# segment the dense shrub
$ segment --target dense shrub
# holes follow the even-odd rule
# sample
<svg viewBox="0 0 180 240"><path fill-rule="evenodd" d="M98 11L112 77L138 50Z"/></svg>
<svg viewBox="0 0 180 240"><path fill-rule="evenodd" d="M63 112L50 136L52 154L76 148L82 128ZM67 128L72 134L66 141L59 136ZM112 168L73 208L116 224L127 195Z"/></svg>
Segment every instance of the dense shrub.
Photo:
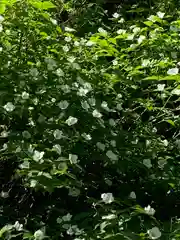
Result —
<svg viewBox="0 0 180 240"><path fill-rule="evenodd" d="M179 150L180 146L179 129L180 125L179 114L179 44L180 21L177 10L173 16L160 11L140 20L124 20L120 10L107 20L107 25L103 26L103 20L96 22L97 31L91 33L89 29L79 35L77 29L67 24L63 27L56 19L61 3L57 2L25 0L21 1L10 0L0 3L0 50L1 60L0 70L1 74L0 91L1 160L0 165L1 196L0 235L2 239L93 239L178 239L179 235L179 161ZM71 9L66 2L64 7Z"/></svg>

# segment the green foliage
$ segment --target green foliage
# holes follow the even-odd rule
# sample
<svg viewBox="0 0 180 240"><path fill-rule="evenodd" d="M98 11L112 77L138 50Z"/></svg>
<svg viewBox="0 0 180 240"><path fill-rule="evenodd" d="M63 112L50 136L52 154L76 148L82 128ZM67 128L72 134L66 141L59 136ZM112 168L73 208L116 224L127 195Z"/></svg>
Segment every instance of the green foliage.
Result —
<svg viewBox="0 0 180 240"><path fill-rule="evenodd" d="M180 235L179 230L179 207L180 171L179 160L180 136L179 103L180 99L179 74L179 39L180 21L177 11L174 16L158 11L140 20L125 20L120 10L108 19L108 24L103 24L103 19L97 20L92 33L91 28L87 23L84 37L79 37L78 20L73 28L67 25L62 29L55 17L60 5L71 13L74 8L73 1L64 3L59 2L23 0L25 1L1 1L0 32L0 68L1 76L0 87L1 169L0 173L1 187L0 239L73 239L77 240L110 239L178 239ZM100 6L92 3L89 7L95 7L99 12Z"/></svg>

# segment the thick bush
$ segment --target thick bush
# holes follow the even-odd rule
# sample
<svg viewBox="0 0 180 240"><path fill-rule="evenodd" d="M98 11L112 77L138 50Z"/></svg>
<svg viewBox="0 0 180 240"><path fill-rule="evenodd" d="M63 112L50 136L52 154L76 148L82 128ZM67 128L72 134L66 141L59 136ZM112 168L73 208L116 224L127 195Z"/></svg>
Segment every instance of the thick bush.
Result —
<svg viewBox="0 0 180 240"><path fill-rule="evenodd" d="M0 166L1 196L0 235L1 239L72 239L76 240L91 239L179 239L179 177L179 151L180 145L179 130L180 126L179 113L180 90L179 83L179 50L180 42L179 38L180 24L178 11L172 16L165 12L156 11L146 19L124 20L120 10L107 20L107 25L103 26L103 20L96 22L97 32L86 29L84 36L77 31L77 21L74 28L66 23L63 28L56 18L59 10L62 6L71 9L71 4L58 2L25 0L5 0L0 3L0 62L1 79L0 84L0 95L1 159Z"/></svg>

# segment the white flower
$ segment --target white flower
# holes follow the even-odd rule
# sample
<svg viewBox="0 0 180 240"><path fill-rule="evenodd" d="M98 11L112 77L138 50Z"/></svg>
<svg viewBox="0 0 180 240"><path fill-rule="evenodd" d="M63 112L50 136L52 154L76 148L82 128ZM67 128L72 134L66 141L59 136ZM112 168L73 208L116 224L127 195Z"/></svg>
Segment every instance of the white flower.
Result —
<svg viewBox="0 0 180 240"><path fill-rule="evenodd" d="M133 40L134 36L134 34L129 35L127 36L127 40Z"/></svg>
<svg viewBox="0 0 180 240"><path fill-rule="evenodd" d="M123 29L119 29L117 32L117 34L121 35L119 34L125 34L126 32L127 31Z"/></svg>
<svg viewBox="0 0 180 240"><path fill-rule="evenodd" d="M179 71L179 69L177 68L172 68L168 70L167 73L169 75L177 75Z"/></svg>
<svg viewBox="0 0 180 240"><path fill-rule="evenodd" d="M62 151L61 149L61 146L58 144L57 144L53 146L53 149L56 150L56 151L60 156Z"/></svg>
<svg viewBox="0 0 180 240"><path fill-rule="evenodd" d="M69 103L65 100L63 101L61 101L58 105L59 108L63 110L67 108L69 105Z"/></svg>
<svg viewBox="0 0 180 240"><path fill-rule="evenodd" d="M113 120L115 119L109 119L109 123L111 126L115 126L116 124L117 123Z"/></svg>
<svg viewBox="0 0 180 240"><path fill-rule="evenodd" d="M166 146L168 146L168 141L166 139L161 142L165 145L164 146L168 147Z"/></svg>
<svg viewBox="0 0 180 240"><path fill-rule="evenodd" d="M70 87L67 85L63 85L62 84L61 89L64 93L69 93L70 91Z"/></svg>
<svg viewBox="0 0 180 240"><path fill-rule="evenodd" d="M116 215L114 214L108 214L110 215L102 216L102 219L111 220L111 219L115 219L116 217Z"/></svg>
<svg viewBox="0 0 180 240"><path fill-rule="evenodd" d="M91 135L89 134L84 133L80 135L82 136L82 137L89 141L90 140L92 139Z"/></svg>
<svg viewBox="0 0 180 240"><path fill-rule="evenodd" d="M113 60L112 62L114 66L118 65L118 61L117 60Z"/></svg>
<svg viewBox="0 0 180 240"><path fill-rule="evenodd" d="M34 236L35 240L42 240L44 238L44 234L42 230L38 229L40 230L37 230L34 234Z"/></svg>
<svg viewBox="0 0 180 240"><path fill-rule="evenodd" d="M23 169L29 169L30 165L28 161L24 161L21 165L20 163L20 167Z"/></svg>
<svg viewBox="0 0 180 240"><path fill-rule="evenodd" d="M86 44L86 46L93 46L95 43L91 41L88 41Z"/></svg>
<svg viewBox="0 0 180 240"><path fill-rule="evenodd" d="M22 231L23 229L23 224L20 224L17 220L14 225L14 228L18 231Z"/></svg>
<svg viewBox="0 0 180 240"><path fill-rule="evenodd" d="M157 239L161 237L161 233L158 227L153 227L153 228L148 230L147 232L149 236L150 239Z"/></svg>
<svg viewBox="0 0 180 240"><path fill-rule="evenodd" d="M69 47L66 45L62 47L62 48L64 52L68 52L69 51Z"/></svg>
<svg viewBox="0 0 180 240"><path fill-rule="evenodd" d="M67 27L65 27L65 31L68 32L74 32L75 30L71 28Z"/></svg>
<svg viewBox="0 0 180 240"><path fill-rule="evenodd" d="M42 159L44 155L44 152L40 152L36 150L34 152L33 159L34 161L38 161Z"/></svg>
<svg viewBox="0 0 180 240"><path fill-rule="evenodd" d="M9 193L7 192L1 191L0 196L3 198L8 198L9 197Z"/></svg>
<svg viewBox="0 0 180 240"><path fill-rule="evenodd" d="M59 77L63 77L64 75L64 73L62 69L60 68L59 67L56 71L56 73Z"/></svg>
<svg viewBox="0 0 180 240"><path fill-rule="evenodd" d="M101 198L103 201L104 202L107 204L109 204L113 202L114 200L113 194L111 193L103 193L102 195L101 193Z"/></svg>
<svg viewBox="0 0 180 240"><path fill-rule="evenodd" d="M69 42L73 39L69 36L67 36L66 38L65 36L65 41L68 42Z"/></svg>
<svg viewBox="0 0 180 240"><path fill-rule="evenodd" d="M92 117L101 118L102 116L102 115L99 111L95 109L92 114L94 116Z"/></svg>
<svg viewBox="0 0 180 240"><path fill-rule="evenodd" d="M80 44L78 41L75 41L74 44L74 46L78 47Z"/></svg>
<svg viewBox="0 0 180 240"><path fill-rule="evenodd" d="M135 192L132 191L129 196L131 199L136 199L136 195Z"/></svg>
<svg viewBox="0 0 180 240"><path fill-rule="evenodd" d="M165 13L159 11L158 13L157 11L157 16L162 19L164 17Z"/></svg>
<svg viewBox="0 0 180 240"><path fill-rule="evenodd" d="M100 150L104 151L105 149L105 145L99 142L97 142L96 145Z"/></svg>
<svg viewBox="0 0 180 240"><path fill-rule="evenodd" d="M113 147L116 147L116 141L115 140L111 140L110 143Z"/></svg>
<svg viewBox="0 0 180 240"><path fill-rule="evenodd" d="M37 181L33 179L33 180L30 181L30 187L35 187L36 186L38 182Z"/></svg>
<svg viewBox="0 0 180 240"><path fill-rule="evenodd" d="M96 99L94 98L89 98L88 101L91 106L95 106L96 104Z"/></svg>
<svg viewBox="0 0 180 240"><path fill-rule="evenodd" d="M152 167L151 160L149 159L145 159L144 158L143 163L147 168L151 168Z"/></svg>
<svg viewBox="0 0 180 240"><path fill-rule="evenodd" d="M50 19L53 24L56 25L57 25L57 20L50 18L52 19Z"/></svg>
<svg viewBox="0 0 180 240"><path fill-rule="evenodd" d="M110 159L116 161L118 160L118 156L115 154L110 150L109 149L106 153L106 156Z"/></svg>
<svg viewBox="0 0 180 240"><path fill-rule="evenodd" d="M163 91L165 86L165 84L158 84L157 89L159 91Z"/></svg>
<svg viewBox="0 0 180 240"><path fill-rule="evenodd" d="M38 68L32 68L30 71L30 75L34 77L37 77L39 73L40 72L36 69Z"/></svg>
<svg viewBox="0 0 180 240"><path fill-rule="evenodd" d="M63 132L58 129L56 129L53 134L55 139L61 139L63 134Z"/></svg>
<svg viewBox="0 0 180 240"><path fill-rule="evenodd" d="M115 17L116 19L119 18L120 14L118 14L117 12L112 15L114 19Z"/></svg>
<svg viewBox="0 0 180 240"><path fill-rule="evenodd" d="M139 27L135 27L133 30L133 33L137 34L141 29Z"/></svg>
<svg viewBox="0 0 180 240"><path fill-rule="evenodd" d="M99 29L98 27L98 32L103 34L107 35L107 31L100 27Z"/></svg>
<svg viewBox="0 0 180 240"><path fill-rule="evenodd" d="M28 93L24 91L23 93L22 91L22 99L26 100L27 99L29 98L29 93Z"/></svg>
<svg viewBox="0 0 180 240"><path fill-rule="evenodd" d="M142 35L137 39L139 40L137 40L139 44L143 42L146 38L146 37Z"/></svg>
<svg viewBox="0 0 180 240"><path fill-rule="evenodd" d="M68 195L73 196L71 197L76 197L80 195L80 190L76 188L70 188L69 191Z"/></svg>
<svg viewBox="0 0 180 240"><path fill-rule="evenodd" d="M86 110L88 110L90 107L88 103L86 102L88 101L82 101L81 104L82 108Z"/></svg>
<svg viewBox="0 0 180 240"><path fill-rule="evenodd" d="M8 112L12 112L15 108L15 106L10 102L8 102L5 106L4 104L4 109Z"/></svg>
<svg viewBox="0 0 180 240"><path fill-rule="evenodd" d="M72 216L69 212L68 214L63 216L62 219L62 220L66 222L66 221L70 221L72 217Z"/></svg>
<svg viewBox="0 0 180 240"><path fill-rule="evenodd" d="M69 160L71 163L72 164L77 164L78 162L78 156L73 154L69 154Z"/></svg>
<svg viewBox="0 0 180 240"><path fill-rule="evenodd" d="M0 22L3 22L4 18L1 14L0 17Z"/></svg>
<svg viewBox="0 0 180 240"><path fill-rule="evenodd" d="M31 134L27 131L23 131L22 134L23 137L27 139L31 138Z"/></svg>
<svg viewBox="0 0 180 240"><path fill-rule="evenodd" d="M77 123L78 121L78 119L74 117L70 116L66 121L66 124L69 126L71 126Z"/></svg>
<svg viewBox="0 0 180 240"><path fill-rule="evenodd" d="M175 59L177 58L177 52L171 52L171 57Z"/></svg>
<svg viewBox="0 0 180 240"><path fill-rule="evenodd" d="M86 96L86 95L89 91L90 90L80 87L77 93L78 96Z"/></svg>
<svg viewBox="0 0 180 240"><path fill-rule="evenodd" d="M172 94L179 95L180 95L180 89L177 88L173 90L172 93Z"/></svg>
<svg viewBox="0 0 180 240"><path fill-rule="evenodd" d="M122 18L117 22L120 23L124 23L125 19L124 21L124 18Z"/></svg>
<svg viewBox="0 0 180 240"><path fill-rule="evenodd" d="M151 207L149 204L148 206L144 208L145 213L151 216L153 216L155 214L155 210L152 208Z"/></svg>

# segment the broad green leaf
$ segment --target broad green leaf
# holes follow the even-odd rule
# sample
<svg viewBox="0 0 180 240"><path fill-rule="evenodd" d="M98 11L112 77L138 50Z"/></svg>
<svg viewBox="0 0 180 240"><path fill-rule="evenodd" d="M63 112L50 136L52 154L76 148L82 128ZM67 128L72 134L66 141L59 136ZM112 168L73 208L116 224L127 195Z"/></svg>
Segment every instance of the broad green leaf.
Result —
<svg viewBox="0 0 180 240"><path fill-rule="evenodd" d="M175 125L174 121L173 121L169 119L170 120L164 120L173 126L175 126Z"/></svg>
<svg viewBox="0 0 180 240"><path fill-rule="evenodd" d="M57 7L51 2L49 1L40 2L42 1L33 1L31 0L30 2L34 7L39 9L42 10L48 10L49 9Z"/></svg>

